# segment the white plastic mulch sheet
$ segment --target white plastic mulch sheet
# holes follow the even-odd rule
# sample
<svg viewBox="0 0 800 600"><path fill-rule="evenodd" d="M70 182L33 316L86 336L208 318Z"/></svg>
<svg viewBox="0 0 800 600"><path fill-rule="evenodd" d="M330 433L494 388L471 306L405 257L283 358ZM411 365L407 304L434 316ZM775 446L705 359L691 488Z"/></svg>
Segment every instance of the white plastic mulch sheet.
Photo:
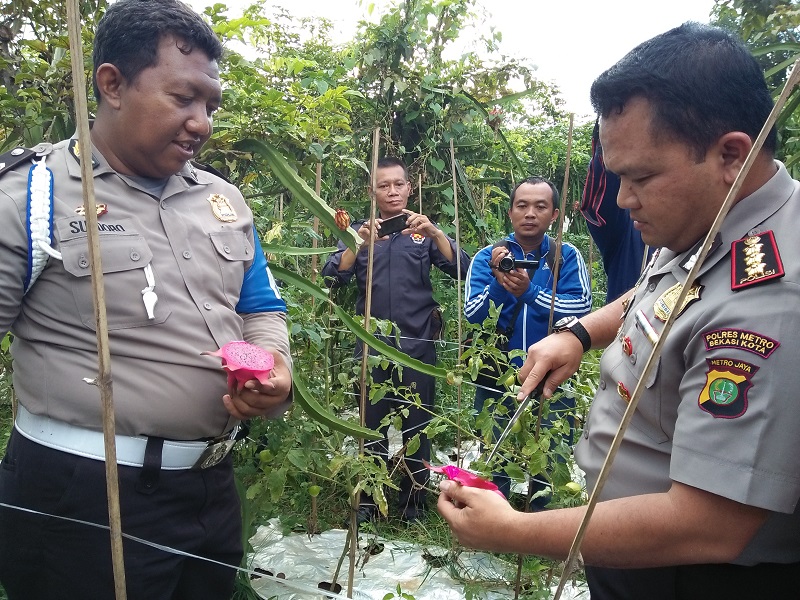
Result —
<svg viewBox="0 0 800 600"><path fill-rule="evenodd" d="M411 595L416 600L459 600L466 597L465 584L475 597L493 600L514 598L513 582L507 581L507 574L516 572L516 567L491 554L462 551L455 560L446 549L435 547L420 547L406 542L385 540L369 534L360 534L352 598L364 600L383 600L385 596L395 597L399 586L401 593ZM347 531L340 529L333 529L318 535L294 534L283 537L274 519L266 526L261 526L251 540L254 550L249 568L263 570L288 582L313 589L322 584L329 589L346 541ZM255 590L264 598L283 600L326 598L323 591L318 594L293 590L277 582L264 578L252 581ZM587 588L568 585L561 597L565 600L589 600ZM349 555L342 562L336 583L342 586L340 594L346 597ZM553 582L553 591L557 582L557 574Z"/></svg>

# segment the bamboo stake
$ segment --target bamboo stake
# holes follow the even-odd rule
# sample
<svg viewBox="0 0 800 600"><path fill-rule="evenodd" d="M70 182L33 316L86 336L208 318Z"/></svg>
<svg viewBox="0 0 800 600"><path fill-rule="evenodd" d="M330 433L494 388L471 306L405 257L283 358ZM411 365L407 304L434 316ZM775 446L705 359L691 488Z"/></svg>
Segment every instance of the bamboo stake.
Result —
<svg viewBox="0 0 800 600"><path fill-rule="evenodd" d="M457 329L457 354L459 361L461 360L463 331L462 314L462 293L460 239L460 230L458 204L458 190L456 174L456 166L453 140L451 137L450 144L451 170L452 174L454 210L456 253L457 279L457 304L458 308ZM458 419L456 435L457 465L461 466L461 416L462 384L457 385L457 411Z"/></svg>
<svg viewBox="0 0 800 600"><path fill-rule="evenodd" d="M548 336L552 331L555 306L555 302L560 271L561 255L561 247L563 236L566 200L568 190L573 130L573 122L574 114L570 112L570 124L569 128L564 181L559 209L559 217L556 240L556 251L553 270L553 283L548 324ZM517 558L517 572L515 582L515 600L519 597L521 590L521 578L524 554L519 554ZM534 439L538 441L541 431L544 402L540 399L538 405L537 420L534 432ZM533 489L531 484L532 476L529 476L528 487L524 512L529 512L533 493Z"/></svg>
<svg viewBox="0 0 800 600"><path fill-rule="evenodd" d="M419 209L418 213L423 214L423 205L422 182L422 175L420 172L418 175L418 189Z"/></svg>
<svg viewBox="0 0 800 600"><path fill-rule="evenodd" d="M680 311L675 309L669 316L644 368L643 372L631 397L616 434L612 442L587 505L587 509L576 534L565 564L554 599L559 600L567 579L573 570L590 520L624 435L636 409L644 387L642 383L648 380L661 354L667 337ZM746 158L744 163L724 201L698 253L694 264L687 275L675 306L682 306L713 243L744 182L781 110L800 79L800 58L794 64L792 70L780 95Z"/></svg>
<svg viewBox="0 0 800 600"><path fill-rule="evenodd" d="M81 17L77 0L67 0L67 11L69 38L78 138L83 158L80 163L89 252L98 353L98 376L92 383L99 387L103 411L103 422L106 477L109 517L111 550L116 600L127 599L123 555L118 474L116 458L115 421L113 402L111 367L105 299L92 169L92 144L90 136L81 32Z"/></svg>
<svg viewBox="0 0 800 600"><path fill-rule="evenodd" d="M368 254L364 316L364 327L369 331L371 312L374 247L374 232L376 225L376 177L380 139L380 128L376 127L373 136L371 178L370 209ZM351 501L351 519L350 526L353 542L350 546L350 563L348 575L348 596L352 597L355 563L355 555L358 539L357 515L359 500L358 494L353 494ZM360 423L363 427L365 423L366 396L367 398L366 384L369 348L366 343L362 343L362 355L360 381ZM364 439L359 438L359 454L363 456L364 452Z"/></svg>
<svg viewBox="0 0 800 600"><path fill-rule="evenodd" d="M561 254L561 248L563 237L563 230L565 218L565 211L566 199L569 188L569 176L573 135L573 129L574 113L570 113L568 140L565 167L565 173L561 196L559 220L554 267L554 278L548 324L548 334L552 332L557 285L560 272Z"/></svg>

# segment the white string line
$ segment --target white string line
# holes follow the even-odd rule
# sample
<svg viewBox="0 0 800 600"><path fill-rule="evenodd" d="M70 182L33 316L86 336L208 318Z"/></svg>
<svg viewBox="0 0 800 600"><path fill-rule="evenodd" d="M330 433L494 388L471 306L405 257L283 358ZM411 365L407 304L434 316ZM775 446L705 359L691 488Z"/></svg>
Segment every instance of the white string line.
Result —
<svg viewBox="0 0 800 600"><path fill-rule="evenodd" d="M259 578L263 578L282 585L292 590L311 594L315 596L322 595L339 600L352 600L346 596L324 590L301 583L294 583L289 580L269 575L260 571L256 571L222 562L217 560L197 555L122 532L122 537L141 544L169 553L218 565ZM24 512L35 515L61 520L105 530L110 530L109 526L88 521L39 511L32 509L0 502L0 507Z"/></svg>

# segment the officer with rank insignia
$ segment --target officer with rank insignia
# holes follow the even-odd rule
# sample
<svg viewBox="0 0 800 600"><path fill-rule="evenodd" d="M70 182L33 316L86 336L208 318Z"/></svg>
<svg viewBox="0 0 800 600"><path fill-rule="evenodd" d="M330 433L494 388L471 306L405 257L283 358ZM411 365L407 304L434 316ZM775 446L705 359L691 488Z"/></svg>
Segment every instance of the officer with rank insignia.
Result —
<svg viewBox="0 0 800 600"><path fill-rule="evenodd" d="M738 599L795 597L800 579L800 435L799 371L795 362L800 350L800 257L795 232L800 215L800 185L774 157L777 137L773 129L757 156L683 304L677 305L677 295L773 104L761 70L743 43L724 30L688 22L638 46L594 82L590 97L600 116L600 137L607 167L622 178L617 204L628 211L645 243L660 248L634 288L618 300L577 321L596 349L604 347L597 393L575 455L592 491L634 389L641 383L644 391L614 460L581 547L592 599ZM585 513L583 507L532 514L518 513L493 494L444 481L438 507L460 541L474 547L507 552L522 552L564 559ZM584 349L574 331L553 334L529 348L519 397L524 397L544 379L546 396L577 369ZM642 380L645 366L670 314L678 313L653 371Z"/></svg>
<svg viewBox="0 0 800 600"><path fill-rule="evenodd" d="M218 63L223 46L200 16L179 0L121 0L111 5L98 24L93 53L97 113L91 131L91 147L79 146L77 139L12 151L0 158L0 218L4 224L0 248L0 330L13 332L14 386L19 402L15 424L0 470L0 580L10 600L115 597L108 532L98 527L108 523L101 407L98 387L85 383L97 377L98 364L86 224L82 202L81 161L92 162L109 334L123 533L174 549L181 553L124 540L127 598L143 600L230 599L242 552L240 507L230 453L240 421L257 416L280 417L290 404L291 364L284 303L271 276L254 227L252 214L237 187L191 163L212 133L212 116L222 102ZM246 340L274 353L275 367L266 385L251 379L242 390L229 389L218 358L202 355L234 340Z"/></svg>

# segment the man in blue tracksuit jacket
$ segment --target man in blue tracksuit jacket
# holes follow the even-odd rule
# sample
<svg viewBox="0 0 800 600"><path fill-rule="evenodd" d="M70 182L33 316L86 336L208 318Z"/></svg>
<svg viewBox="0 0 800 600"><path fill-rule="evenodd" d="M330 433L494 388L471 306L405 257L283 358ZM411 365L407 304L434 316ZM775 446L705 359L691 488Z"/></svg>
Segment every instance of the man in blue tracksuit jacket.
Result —
<svg viewBox="0 0 800 600"><path fill-rule="evenodd" d="M472 323L482 323L488 316L491 303L502 307L497 327L509 337L508 350L524 350L547 335L554 284L553 273L556 245L545 233L558 216L559 193L551 181L540 177L530 177L516 186L511 195L509 215L514 231L501 243L486 247L477 253L470 266L467 276L464 311L467 320ZM553 323L567 316L581 317L591 311L591 290L588 270L579 251L569 243L563 243L561 249L562 263L560 268L554 308ZM512 414L515 409L515 402L500 390L480 386L476 388L475 409L480 412L489 398L500 399ZM516 269L506 272L498 268L499 260L510 252L516 260L538 260L538 267L534 269ZM574 407L574 398L564 398L551 404L551 416ZM510 480L505 474L498 474L493 478L507 497L510 490ZM544 495L535 499L533 506L540 508L547 504L548 498ZM533 480L533 489L547 489L542 482ZM522 363L522 358L513 358L512 363L518 368Z"/></svg>

